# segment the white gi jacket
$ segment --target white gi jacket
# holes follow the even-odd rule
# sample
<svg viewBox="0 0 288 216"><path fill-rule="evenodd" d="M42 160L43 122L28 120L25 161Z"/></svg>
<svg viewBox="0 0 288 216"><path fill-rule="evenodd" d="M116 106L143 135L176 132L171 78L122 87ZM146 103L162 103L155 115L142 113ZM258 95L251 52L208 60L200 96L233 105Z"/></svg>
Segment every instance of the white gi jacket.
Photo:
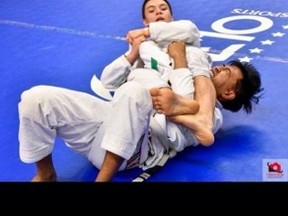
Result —
<svg viewBox="0 0 288 216"><path fill-rule="evenodd" d="M152 41L144 42L140 47L140 55L143 61L139 58L132 66L123 55L115 60L104 69L101 76L101 80L104 86L108 89L116 89L125 82L130 80L142 82L147 88L169 86L168 81L171 83L173 91L179 94L188 96L193 98L194 92L192 77L202 75L210 77L211 59L208 54L201 50L199 39L200 35L195 25L191 21L183 20L166 23L162 22L151 23L149 26ZM162 128L166 131L167 135L173 144L173 148L177 153L191 145L195 146L200 144L188 128L168 121L164 115L156 114L155 118ZM186 42L186 52L188 68L184 68L173 70L174 63L170 58L167 53L163 52L167 47L168 41L181 40ZM146 161L143 168L148 168L156 165L163 155L165 150L161 144L159 144L157 140L152 138L152 149L150 145L150 155L152 151L152 154ZM219 108L216 107L214 114L214 125L213 132L215 133L222 125L223 118ZM153 76L156 72L151 72L150 62L153 57L158 63L158 75L161 76L162 82L156 81ZM160 48L153 44L155 41ZM217 102L217 107L221 104Z"/></svg>

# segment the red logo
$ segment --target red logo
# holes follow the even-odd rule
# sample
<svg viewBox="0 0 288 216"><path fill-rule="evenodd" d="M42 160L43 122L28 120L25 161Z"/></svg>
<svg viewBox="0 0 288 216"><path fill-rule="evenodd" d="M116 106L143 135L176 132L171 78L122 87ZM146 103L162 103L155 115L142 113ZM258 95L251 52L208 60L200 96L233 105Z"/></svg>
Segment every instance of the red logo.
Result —
<svg viewBox="0 0 288 216"><path fill-rule="evenodd" d="M269 172L278 173L282 173L283 171L280 164L276 162L271 163L269 162L267 163L268 169Z"/></svg>

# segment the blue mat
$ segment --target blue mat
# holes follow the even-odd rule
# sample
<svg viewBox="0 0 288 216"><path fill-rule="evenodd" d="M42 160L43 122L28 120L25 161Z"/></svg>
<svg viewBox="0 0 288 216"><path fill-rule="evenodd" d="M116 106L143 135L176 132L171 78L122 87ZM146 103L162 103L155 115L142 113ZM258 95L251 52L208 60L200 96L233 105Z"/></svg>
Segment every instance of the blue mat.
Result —
<svg viewBox="0 0 288 216"><path fill-rule="evenodd" d="M261 72L265 92L264 97L251 116L241 112L234 114L224 111L224 127L217 133L215 144L210 148L200 147L188 149L169 161L164 168L149 179L150 182L207 182L288 181L287 114L288 101L285 99L288 92L287 82L288 78L288 54L287 50L288 24L288 2L284 0L269 1L265 0L260 1L224 0L217 1L199 0L189 1L171 0L175 19L191 19L198 25L202 36L202 47L212 55L215 64L237 59L253 63ZM1 81L0 102L0 124L0 181L29 181L35 175L35 165L20 162L18 152L18 104L21 92L35 85L43 84L60 86L95 94L90 85L94 76L99 77L104 67L127 49L127 44L122 39L129 29L142 27L140 8L142 1L129 0L121 1L110 0L96 1L91 0L72 2L68 0L57 1L15 0L0 0L0 71ZM60 181L94 181L98 171L85 159L69 150L61 140L56 140L56 147L53 158ZM140 168L117 173L114 182L129 182L140 173ZM279 163L285 176L277 179L270 178L267 163Z"/></svg>

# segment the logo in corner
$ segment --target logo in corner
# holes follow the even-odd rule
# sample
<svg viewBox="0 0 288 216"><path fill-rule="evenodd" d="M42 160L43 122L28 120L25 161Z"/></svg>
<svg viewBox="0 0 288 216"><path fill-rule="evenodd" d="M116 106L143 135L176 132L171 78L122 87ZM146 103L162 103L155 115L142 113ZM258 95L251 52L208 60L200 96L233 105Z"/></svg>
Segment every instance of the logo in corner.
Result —
<svg viewBox="0 0 288 216"><path fill-rule="evenodd" d="M288 171L288 159L264 159L263 162L263 180L266 181L288 181L288 175L287 177Z"/></svg>
<svg viewBox="0 0 288 216"><path fill-rule="evenodd" d="M277 162L275 162L271 163L267 162L268 170L269 173L283 173L283 171L281 167L281 164Z"/></svg>

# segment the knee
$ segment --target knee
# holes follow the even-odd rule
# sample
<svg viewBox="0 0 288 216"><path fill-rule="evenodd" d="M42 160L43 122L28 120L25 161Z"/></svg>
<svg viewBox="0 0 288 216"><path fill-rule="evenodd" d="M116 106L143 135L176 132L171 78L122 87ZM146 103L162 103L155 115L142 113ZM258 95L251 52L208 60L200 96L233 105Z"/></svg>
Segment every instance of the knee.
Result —
<svg viewBox="0 0 288 216"><path fill-rule="evenodd" d="M19 112L22 114L30 114L35 113L38 109L39 108L43 106L44 104L51 103L53 97L51 96L53 95L52 92L48 86L44 86L40 85L39 86L35 86L30 89L24 91L21 95L21 100L19 104Z"/></svg>
<svg viewBox="0 0 288 216"><path fill-rule="evenodd" d="M42 85L38 85L40 86L35 86L29 89L24 91L21 95L21 102L26 103L32 103L32 104L36 102L43 101L41 100L46 100L51 97L52 93L50 89L50 87Z"/></svg>
<svg viewBox="0 0 288 216"><path fill-rule="evenodd" d="M131 99L141 107L150 109L152 106L152 100L150 95L150 91L141 84L137 82L129 81L124 84L115 92L115 96L114 97L119 99L115 99L115 101L120 100L121 100L122 97L126 97Z"/></svg>
<svg viewBox="0 0 288 216"><path fill-rule="evenodd" d="M134 98L138 100L144 99L145 100L149 98L150 98L150 94L148 89L146 88L141 84L137 82L136 82L131 81L126 83L119 88L119 92L121 92L126 95L132 98Z"/></svg>

